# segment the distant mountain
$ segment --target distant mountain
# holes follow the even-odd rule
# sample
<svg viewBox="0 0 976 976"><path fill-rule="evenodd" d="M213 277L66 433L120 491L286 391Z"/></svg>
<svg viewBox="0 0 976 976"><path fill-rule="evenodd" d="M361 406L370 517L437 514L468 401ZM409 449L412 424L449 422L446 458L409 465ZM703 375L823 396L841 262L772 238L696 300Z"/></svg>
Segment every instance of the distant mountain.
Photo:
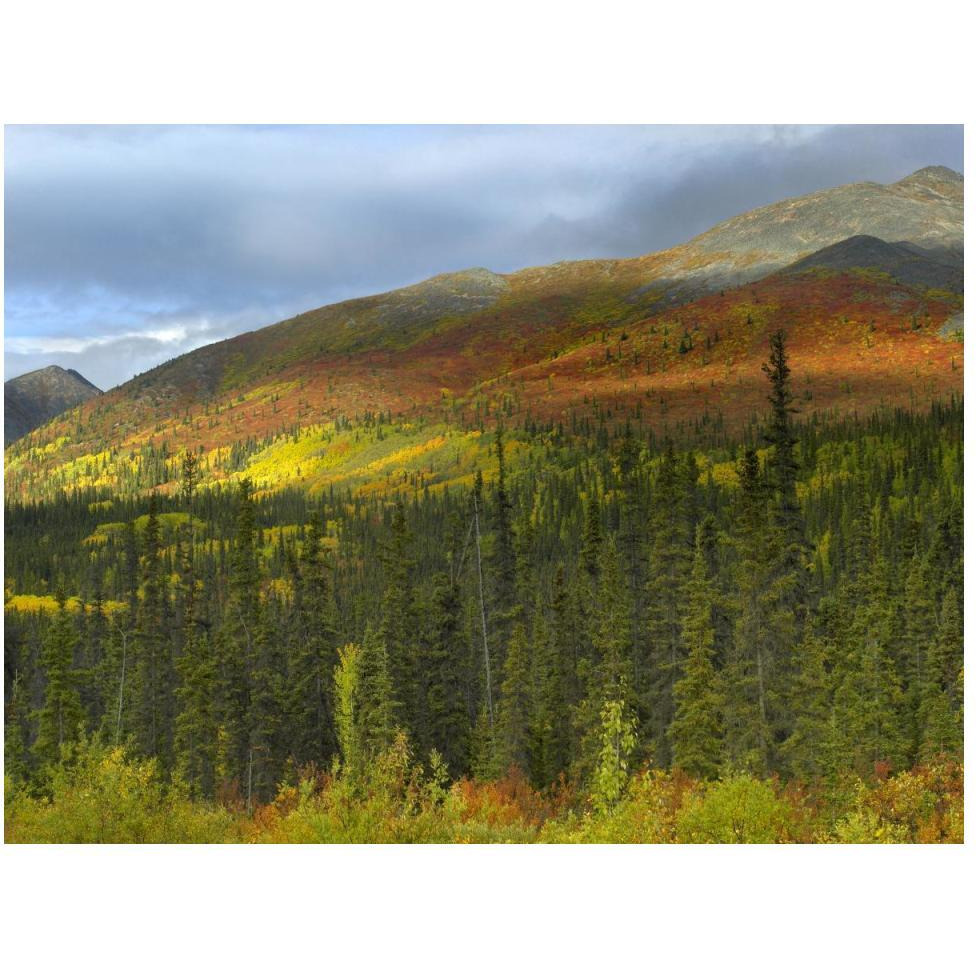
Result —
<svg viewBox="0 0 976 976"><path fill-rule="evenodd" d="M5 445L15 441L62 413L98 395L101 391L75 370L52 365L14 378L5 383L4 433Z"/></svg>
<svg viewBox="0 0 976 976"><path fill-rule="evenodd" d="M864 235L885 241L911 244L928 250L962 256L963 247L963 176L949 168L928 166L889 186L871 182L849 184L778 202L727 220L682 246L660 255L665 259L654 268L657 276L683 280L691 278L723 286L754 280L842 240Z"/></svg>
<svg viewBox="0 0 976 976"><path fill-rule="evenodd" d="M884 272L899 282L945 290L961 294L963 290L963 267L962 254L952 250L927 250L916 245L905 243L890 243L868 235L858 235L817 251L784 269L784 273L801 272L816 268L839 270L867 269Z"/></svg>
<svg viewBox="0 0 976 976"><path fill-rule="evenodd" d="M962 312L963 176L931 166L893 184L855 183L768 206L731 219L677 248L633 258L567 261L501 275L479 268L443 274L411 286L312 310L272 325L194 350L130 380L81 410L79 423L55 420L34 437L43 452L15 445L6 453L7 495L25 497L86 485L124 489L171 483L175 454L188 445L205 457L205 478L224 481L245 472L261 485L301 483L320 490L352 474L365 485L396 483L397 465L426 465L424 478L471 477L465 437L500 417L577 423L583 414L607 424L635 417L661 431L719 413L728 429L748 422L767 407L761 365L773 328L788 329L795 376L803 378L803 410L844 412L881 403L910 406L962 388L956 327L943 331ZM401 424L396 440L376 432L393 419Z"/></svg>

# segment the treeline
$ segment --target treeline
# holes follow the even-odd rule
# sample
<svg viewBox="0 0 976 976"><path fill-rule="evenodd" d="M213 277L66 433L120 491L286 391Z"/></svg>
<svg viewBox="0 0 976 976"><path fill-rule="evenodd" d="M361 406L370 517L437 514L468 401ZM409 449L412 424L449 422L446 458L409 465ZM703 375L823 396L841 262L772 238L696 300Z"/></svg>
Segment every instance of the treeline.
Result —
<svg viewBox="0 0 976 976"><path fill-rule="evenodd" d="M79 495L55 505L7 506L7 590L31 593L45 580L56 581L61 608L54 614L6 614L6 763L15 779L39 784L66 747L88 731L146 758L197 796L263 802L315 770L368 770L404 733L415 755L449 778L497 779L515 767L538 789L562 782L579 785L597 808L610 809L624 792L630 771L646 764L708 781L734 772L826 782L848 772L897 771L962 750L962 405L954 401L919 414L890 410L833 424L796 424L783 334L775 335L767 365L771 404L762 437L731 451L696 453L621 430L559 440L510 471L507 433L498 429L491 475L459 490L425 491L385 500L338 494L308 500L294 491L259 497L245 481L233 492L200 490L196 455L183 455L179 495L95 503ZM82 542L103 520L119 516L120 525L100 539ZM80 595L88 608L77 614L64 605L65 594Z"/></svg>

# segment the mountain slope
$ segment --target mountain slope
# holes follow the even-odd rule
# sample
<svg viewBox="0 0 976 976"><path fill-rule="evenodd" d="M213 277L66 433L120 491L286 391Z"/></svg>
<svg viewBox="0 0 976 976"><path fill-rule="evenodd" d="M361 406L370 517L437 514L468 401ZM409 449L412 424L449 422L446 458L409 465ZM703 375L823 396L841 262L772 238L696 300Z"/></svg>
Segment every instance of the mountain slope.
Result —
<svg viewBox="0 0 976 976"><path fill-rule="evenodd" d="M963 290L963 273L962 256L951 251L932 251L907 243L890 243L868 235L858 235L822 249L788 266L784 271L797 272L818 268L845 271L857 269L869 269L882 272L901 282L961 294Z"/></svg>
<svg viewBox="0 0 976 976"><path fill-rule="evenodd" d="M60 414L98 395L101 391L75 370L52 365L20 376L5 382L4 393L4 431L5 445L15 441Z"/></svg>
<svg viewBox="0 0 976 976"><path fill-rule="evenodd" d="M673 255L655 270L661 275L682 279L700 273L712 282L727 285L752 280L841 240L860 235L962 253L963 243L963 176L945 167L926 167L891 185L868 182L846 185L775 203L727 220L674 251Z"/></svg>
<svg viewBox="0 0 976 976"><path fill-rule="evenodd" d="M266 485L296 482L320 488L344 479L364 488L391 484L391 472L424 467L428 481L467 477L473 469L471 435L503 417L510 426L528 418L567 423L598 408L603 423L633 415L646 427L662 431L699 420L706 409L727 425L747 423L764 405L760 364L772 329L788 328L795 377L805 376L802 406L808 411L864 409L881 402L909 405L961 389L961 347L938 332L962 307L961 294L950 294L962 241L962 177L931 167L890 186L856 184L777 204L727 221L678 249L631 259L563 262L501 276L481 268L443 275L407 288L333 305L191 352L130 381L81 409L70 425L57 421L7 452L7 496L84 485L136 491L171 480L173 455L185 445L202 453L208 478L219 480L247 473Z"/></svg>

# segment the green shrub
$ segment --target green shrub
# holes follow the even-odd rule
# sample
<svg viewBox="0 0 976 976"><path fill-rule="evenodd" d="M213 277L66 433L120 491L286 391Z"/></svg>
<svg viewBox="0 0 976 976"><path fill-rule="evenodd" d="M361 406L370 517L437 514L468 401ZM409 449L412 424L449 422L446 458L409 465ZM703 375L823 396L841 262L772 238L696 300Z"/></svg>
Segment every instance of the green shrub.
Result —
<svg viewBox="0 0 976 976"><path fill-rule="evenodd" d="M786 842L796 839L791 807L787 801L779 797L770 782L754 779L745 775L738 775L721 781L708 784L700 791L689 795L678 814L677 823L677 840L687 843L773 843Z"/></svg>
<svg viewBox="0 0 976 976"><path fill-rule="evenodd" d="M5 837L8 842L49 843L209 843L238 839L233 830L233 817L222 808L190 800L180 787L163 784L154 760L127 760L123 748L102 746L97 740L87 740L63 749L60 763L50 768L41 796L32 796L24 787L5 780Z"/></svg>

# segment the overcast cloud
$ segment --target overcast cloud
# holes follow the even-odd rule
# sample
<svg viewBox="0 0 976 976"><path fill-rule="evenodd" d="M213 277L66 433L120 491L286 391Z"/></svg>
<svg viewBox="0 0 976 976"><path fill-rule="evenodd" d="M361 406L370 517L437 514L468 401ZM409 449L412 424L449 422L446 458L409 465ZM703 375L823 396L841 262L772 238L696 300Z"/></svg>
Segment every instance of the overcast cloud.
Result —
<svg viewBox="0 0 976 976"><path fill-rule="evenodd" d="M401 286L440 272L480 265L502 272L563 259L636 255L681 243L726 217L776 200L856 180L894 181L927 164L963 169L962 126L755 127L6 127L5 132L5 379L51 363L77 369L103 389L189 349L328 303Z"/></svg>

